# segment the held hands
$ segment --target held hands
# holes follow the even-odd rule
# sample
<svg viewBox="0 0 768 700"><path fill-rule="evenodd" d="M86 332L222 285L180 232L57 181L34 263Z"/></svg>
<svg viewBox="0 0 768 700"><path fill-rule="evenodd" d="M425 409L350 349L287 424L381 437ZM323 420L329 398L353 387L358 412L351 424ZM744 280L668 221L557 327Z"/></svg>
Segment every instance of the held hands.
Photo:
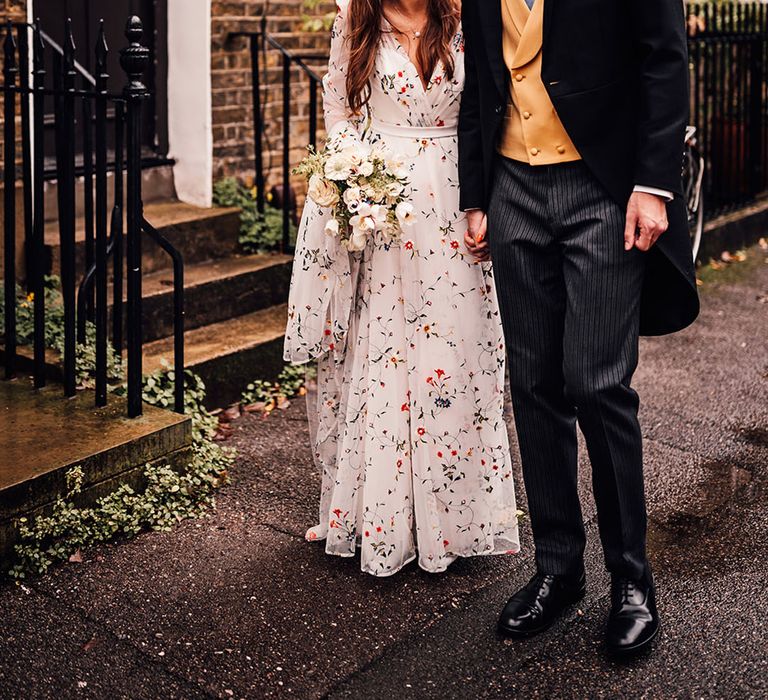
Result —
<svg viewBox="0 0 768 700"><path fill-rule="evenodd" d="M481 209L468 211L466 214L468 227L464 238L465 244L470 254L476 258L476 262L485 262L490 259L490 255L486 238L487 228L487 218L485 214Z"/></svg>
<svg viewBox="0 0 768 700"><path fill-rule="evenodd" d="M629 251L634 247L641 251L646 252L653 246L661 235L667 230L668 226L666 203L663 198L652 194L641 192L634 192L630 198L627 209L625 233L625 250Z"/></svg>

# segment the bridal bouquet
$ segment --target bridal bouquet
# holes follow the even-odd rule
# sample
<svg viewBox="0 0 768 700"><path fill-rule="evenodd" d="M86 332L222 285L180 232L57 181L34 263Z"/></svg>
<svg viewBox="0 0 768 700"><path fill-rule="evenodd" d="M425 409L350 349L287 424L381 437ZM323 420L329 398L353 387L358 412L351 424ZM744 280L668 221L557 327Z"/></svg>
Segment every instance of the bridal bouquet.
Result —
<svg viewBox="0 0 768 700"><path fill-rule="evenodd" d="M409 185L407 165L402 157L391 153L381 146L371 146L358 142L349 143L339 139L328 143L322 151L310 150L309 154L294 171L308 179L308 196L320 206L331 210L331 215L325 224L325 234L339 238L342 245L350 251L362 251L373 234L380 233L387 242L398 242L404 229L415 224L414 207L405 197Z"/></svg>

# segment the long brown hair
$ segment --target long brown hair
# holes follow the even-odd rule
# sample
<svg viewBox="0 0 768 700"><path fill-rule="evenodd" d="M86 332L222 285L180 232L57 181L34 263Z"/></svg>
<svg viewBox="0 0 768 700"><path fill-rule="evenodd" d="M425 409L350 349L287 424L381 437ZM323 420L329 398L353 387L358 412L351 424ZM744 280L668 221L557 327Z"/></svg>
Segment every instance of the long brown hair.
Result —
<svg viewBox="0 0 768 700"><path fill-rule="evenodd" d="M348 107L353 114L359 114L370 98L370 84L382 31L383 9L383 0L351 0L347 13L349 56L346 83ZM459 20L459 15L455 0L427 0L427 24L419 40L417 57L420 69L429 80L439 60L444 65L449 79L453 78L454 64L451 46Z"/></svg>

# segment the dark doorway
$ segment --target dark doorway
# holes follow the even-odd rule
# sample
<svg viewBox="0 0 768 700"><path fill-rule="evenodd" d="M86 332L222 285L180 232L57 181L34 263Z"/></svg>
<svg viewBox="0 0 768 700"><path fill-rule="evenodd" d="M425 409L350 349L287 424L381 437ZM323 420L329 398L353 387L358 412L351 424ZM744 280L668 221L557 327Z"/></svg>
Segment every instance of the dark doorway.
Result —
<svg viewBox="0 0 768 700"><path fill-rule="evenodd" d="M150 165L154 161L163 161L167 153L167 49L166 4L164 0L54 0L33 0L33 11L47 34L61 46L64 40L66 18L71 17L76 50L76 59L90 75L94 73L94 48L97 40L100 20L104 19L105 31L109 50L108 67L110 92L120 92L127 79L119 63L119 50L127 44L124 31L127 18L135 13L142 19L144 30L142 43L150 49L150 64L144 78L151 95L145 103L142 136L144 158ZM52 101L46 108L46 122L49 126L46 141L46 151L53 155L53 130L54 114ZM82 144L77 143L77 153L82 154Z"/></svg>

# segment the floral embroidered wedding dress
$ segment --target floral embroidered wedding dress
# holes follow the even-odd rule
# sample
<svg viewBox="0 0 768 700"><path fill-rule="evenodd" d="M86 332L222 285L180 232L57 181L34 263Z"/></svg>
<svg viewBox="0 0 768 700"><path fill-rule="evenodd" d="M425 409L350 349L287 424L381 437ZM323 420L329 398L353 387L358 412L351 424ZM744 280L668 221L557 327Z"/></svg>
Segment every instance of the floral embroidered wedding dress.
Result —
<svg viewBox="0 0 768 700"><path fill-rule="evenodd" d="M515 499L503 405L505 353L496 295L489 264L478 265L464 247L465 217L459 210L456 129L464 75L462 34L457 32L452 47L456 69L451 80L439 64L426 89L406 52L391 32L383 32L366 116L351 118L346 106L345 83L349 49L345 42L347 0L341 0L333 31L329 71L324 81L325 121L330 136L380 143L407 159L416 221L396 244L373 238L363 252L349 253L323 228L331 213L308 200L300 226L289 305L285 358L300 363L318 359L317 401L309 406L315 457L323 472L318 525L307 531L308 540L324 539L327 553L352 557L359 546L362 570L379 577L393 574L413 559L429 572L443 572L456 557L517 552L519 547Z"/></svg>

